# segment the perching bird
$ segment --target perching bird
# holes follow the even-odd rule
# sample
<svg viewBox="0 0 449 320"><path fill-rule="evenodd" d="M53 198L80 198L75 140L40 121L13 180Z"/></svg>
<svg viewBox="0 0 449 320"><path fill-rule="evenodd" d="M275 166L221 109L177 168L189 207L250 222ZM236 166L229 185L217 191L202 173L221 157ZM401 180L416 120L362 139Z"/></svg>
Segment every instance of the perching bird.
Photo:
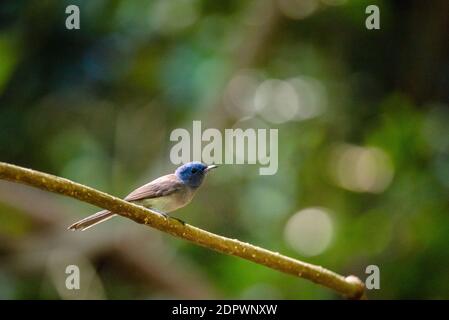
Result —
<svg viewBox="0 0 449 320"><path fill-rule="evenodd" d="M217 168L216 164L208 166L200 162L191 162L178 167L174 174L169 174L158 178L138 188L129 194L124 200L140 205L153 210L168 218L167 214L186 205L191 201L197 190L201 185L207 173L212 169ZM85 230L97 224L105 221L117 215L107 210L103 210L79 221L71 225L68 229L73 230Z"/></svg>

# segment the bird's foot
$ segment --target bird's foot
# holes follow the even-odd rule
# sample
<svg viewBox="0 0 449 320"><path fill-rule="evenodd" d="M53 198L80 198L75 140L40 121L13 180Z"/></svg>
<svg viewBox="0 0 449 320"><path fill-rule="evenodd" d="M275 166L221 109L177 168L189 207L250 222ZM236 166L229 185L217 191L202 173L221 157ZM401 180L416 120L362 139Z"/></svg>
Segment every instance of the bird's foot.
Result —
<svg viewBox="0 0 449 320"><path fill-rule="evenodd" d="M182 224L184 226L187 224L182 220L178 218L172 217L170 217L170 218L175 220Z"/></svg>
<svg viewBox="0 0 449 320"><path fill-rule="evenodd" d="M164 217L164 218L168 220L170 217L168 214L161 212L159 214Z"/></svg>
<svg viewBox="0 0 449 320"><path fill-rule="evenodd" d="M150 210L160 215L166 219L168 220L170 217L169 215L164 212L157 210L153 208L150 208Z"/></svg>
<svg viewBox="0 0 449 320"><path fill-rule="evenodd" d="M174 217L172 217L165 213L161 211L153 209L150 209L153 211L159 214L164 217L164 218L168 220L169 219L173 219L177 221L183 225L187 224L182 220Z"/></svg>

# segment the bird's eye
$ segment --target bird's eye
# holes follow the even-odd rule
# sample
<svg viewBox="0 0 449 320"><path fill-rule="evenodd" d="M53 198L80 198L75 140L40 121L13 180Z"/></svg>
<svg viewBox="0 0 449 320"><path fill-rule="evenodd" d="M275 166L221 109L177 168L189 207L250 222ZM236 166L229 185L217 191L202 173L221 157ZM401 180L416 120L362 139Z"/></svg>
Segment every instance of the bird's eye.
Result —
<svg viewBox="0 0 449 320"><path fill-rule="evenodd" d="M199 170L196 168L192 168L191 172L194 173L195 173Z"/></svg>

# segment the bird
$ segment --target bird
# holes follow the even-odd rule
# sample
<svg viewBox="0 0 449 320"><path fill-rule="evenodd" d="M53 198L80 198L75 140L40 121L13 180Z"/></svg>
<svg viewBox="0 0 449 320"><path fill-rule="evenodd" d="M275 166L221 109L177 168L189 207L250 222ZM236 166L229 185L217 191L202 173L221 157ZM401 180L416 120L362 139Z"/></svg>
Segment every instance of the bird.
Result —
<svg viewBox="0 0 449 320"><path fill-rule="evenodd" d="M158 178L136 189L126 196L124 200L150 209L166 218L170 218L167 214L189 204L196 192L202 184L205 177L210 170L217 168L217 165L207 165L197 161L193 161L185 164L177 168L174 173L165 175ZM102 210L75 223L69 226L68 229L73 231L77 230L84 231L117 215L109 210Z"/></svg>

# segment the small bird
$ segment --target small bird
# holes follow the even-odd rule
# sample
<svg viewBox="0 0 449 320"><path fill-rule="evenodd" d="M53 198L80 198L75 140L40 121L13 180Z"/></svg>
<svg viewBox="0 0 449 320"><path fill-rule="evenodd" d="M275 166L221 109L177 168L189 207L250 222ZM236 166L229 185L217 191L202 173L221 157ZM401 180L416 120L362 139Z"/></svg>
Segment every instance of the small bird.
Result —
<svg viewBox="0 0 449 320"><path fill-rule="evenodd" d="M124 200L146 207L160 214L168 219L167 213L171 212L187 205L193 198L196 192L201 185L207 173L218 166L212 165L208 166L200 162L189 162L177 168L174 174L169 174L158 178L138 188L130 193ZM103 210L81 220L68 227L69 230L85 230L97 224L105 221L115 216L116 214L107 210Z"/></svg>

